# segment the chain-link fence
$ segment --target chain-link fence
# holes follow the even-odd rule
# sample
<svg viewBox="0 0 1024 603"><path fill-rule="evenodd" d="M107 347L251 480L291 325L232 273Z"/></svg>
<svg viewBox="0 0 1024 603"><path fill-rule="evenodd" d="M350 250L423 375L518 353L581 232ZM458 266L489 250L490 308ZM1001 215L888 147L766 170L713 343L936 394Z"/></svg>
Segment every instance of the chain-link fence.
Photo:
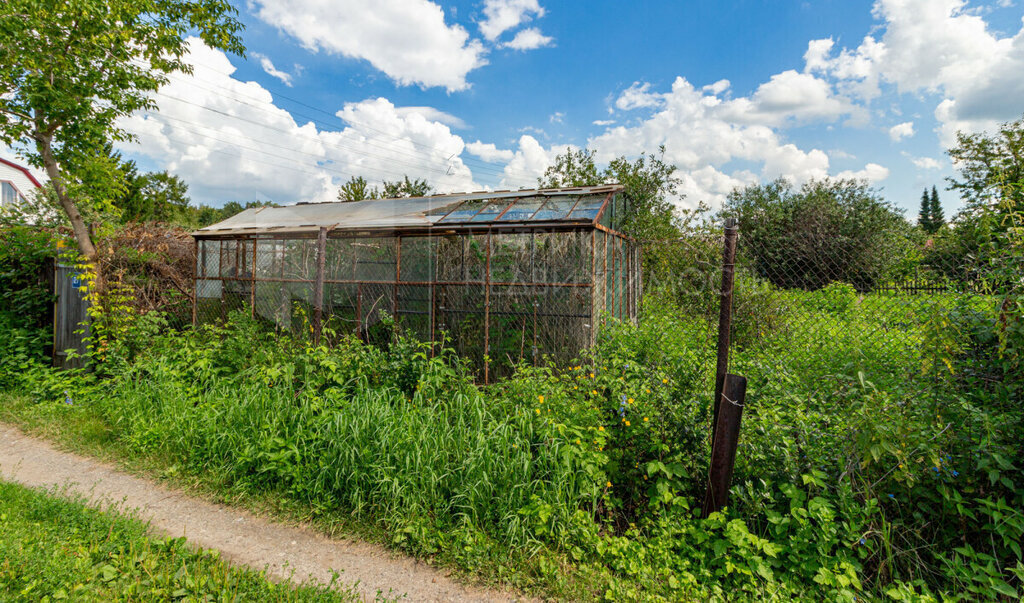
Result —
<svg viewBox="0 0 1024 603"><path fill-rule="evenodd" d="M800 233L774 233L744 232L740 226L737 236L728 333L729 371L756 376L761 383L799 374L803 380L865 371L918 379L948 355L969 353L977 344L977 324L996 324L1001 283L989 273L985 259L973 254L948 254L937 248L933 237L917 231L864 240L806 236ZM721 228L702 227L673 240L643 242L643 271L646 295L671 300L680 321L702 349L683 359L706 382L697 389L711 391L716 368L715 343L718 339L726 241Z"/></svg>

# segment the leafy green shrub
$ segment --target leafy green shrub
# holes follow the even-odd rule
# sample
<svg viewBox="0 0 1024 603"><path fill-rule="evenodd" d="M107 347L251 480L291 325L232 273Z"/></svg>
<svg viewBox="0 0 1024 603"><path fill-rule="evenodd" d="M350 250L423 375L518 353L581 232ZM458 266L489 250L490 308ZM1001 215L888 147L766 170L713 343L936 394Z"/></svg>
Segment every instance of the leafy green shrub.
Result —
<svg viewBox="0 0 1024 603"><path fill-rule="evenodd" d="M851 283L860 290L868 290L880 279L892 272L912 249L909 225L900 211L865 183L847 180L824 180L807 182L798 191L784 178L765 185L753 185L730 194L722 216L738 218L741 235L738 248L741 259L752 263L757 273L779 287L815 290L835 280Z"/></svg>
<svg viewBox="0 0 1024 603"><path fill-rule="evenodd" d="M811 309L834 314L843 314L849 310L857 300L857 292L851 283L834 282L803 297L805 305Z"/></svg>
<svg viewBox="0 0 1024 603"><path fill-rule="evenodd" d="M6 319L9 324L32 328L50 327L54 295L46 275L56 256L55 239L50 233L23 226L0 227L0 320Z"/></svg>

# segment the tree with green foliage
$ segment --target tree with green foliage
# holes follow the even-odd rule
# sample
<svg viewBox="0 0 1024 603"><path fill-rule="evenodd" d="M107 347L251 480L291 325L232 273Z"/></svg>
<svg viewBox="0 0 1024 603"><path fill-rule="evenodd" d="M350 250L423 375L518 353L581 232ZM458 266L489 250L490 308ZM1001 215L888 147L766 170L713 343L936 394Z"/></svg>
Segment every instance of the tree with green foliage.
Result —
<svg viewBox="0 0 1024 603"><path fill-rule="evenodd" d="M383 180L383 191L381 195L382 198L397 198L420 197L429 195L433 193L433 189L426 180L420 179L410 179L406 174L402 180L391 181Z"/></svg>
<svg viewBox="0 0 1024 603"><path fill-rule="evenodd" d="M924 231L928 233L933 232L932 228L931 209L931 200L929 195L927 189L923 189L918 216L918 226Z"/></svg>
<svg viewBox="0 0 1024 603"><path fill-rule="evenodd" d="M400 180L393 181L383 180L383 190L371 185L363 176L352 177L339 188L338 200L345 202L381 199L417 197L427 196L433 193L433 187L424 179L410 179L407 174Z"/></svg>
<svg viewBox="0 0 1024 603"><path fill-rule="evenodd" d="M927 188L923 189L918 217L918 226L926 233L933 234L942 228L945 224L944 212L939 199L936 187L932 186L930 194Z"/></svg>
<svg viewBox="0 0 1024 603"><path fill-rule="evenodd" d="M170 73L191 73L192 68L185 60L188 50L187 35L197 35L210 47L242 55L244 48L238 34L243 26L235 17L237 10L226 0L95 0L83 3L51 0L6 0L0 4L0 122L0 141L16 148L32 165L46 170L60 206L72 226L79 252L90 261L97 257L81 205L109 205L119 184L115 167L102 160L104 146L112 141L132 139L119 120L141 109L155 109L153 93L166 83Z"/></svg>
<svg viewBox="0 0 1024 603"><path fill-rule="evenodd" d="M624 187L623 194L626 200L626 213L622 225L624 231L639 239L662 239L676 237L679 233L675 206L670 199L677 194L678 178L674 176L677 167L664 162L664 147L660 147L660 155L644 154L632 161L623 156L613 159L605 169L599 171L595 162L596 151L567 149L565 153L559 155L538 181L540 188L551 188L593 186L610 183L618 183Z"/></svg>
<svg viewBox="0 0 1024 603"><path fill-rule="evenodd" d="M949 178L950 189L958 192L966 205L959 218L993 212L1003 216L1024 210L1024 190L1014 184L1024 181L1024 118L1015 121L1002 124L995 134L984 132L972 134L957 132L957 144L948 152L959 172L959 178ZM1007 221L999 218L1000 227L1008 227Z"/></svg>
<svg viewBox="0 0 1024 603"><path fill-rule="evenodd" d="M945 224L944 212L935 186L933 185L931 190L931 194L929 200L929 216L931 224L932 232L935 232L942 228Z"/></svg>
<svg viewBox="0 0 1024 603"><path fill-rule="evenodd" d="M379 198L379 191L374 187L370 186L367 180L361 176L357 177L353 176L345 183L340 188L338 194L338 200L344 202L358 201Z"/></svg>
<svg viewBox="0 0 1024 603"><path fill-rule="evenodd" d="M984 132L972 134L957 133L957 144L947 151L959 171L959 176L948 179L951 189L960 193L965 205L953 218L949 226L925 255L925 264L948 278L964 282L973 282L985 276L993 260L1003 256L1012 237L1015 220L1024 213L1024 119L1002 124L995 134Z"/></svg>
<svg viewBox="0 0 1024 603"><path fill-rule="evenodd" d="M780 287L817 290L835 281L850 283L860 290L867 290L892 270L908 252L910 227L899 209L882 198L878 192L863 181L839 179L813 180L796 189L785 179L778 179L770 183L753 185L732 191L721 215L738 218L741 235L740 251L752 261L758 274Z"/></svg>
<svg viewBox="0 0 1024 603"><path fill-rule="evenodd" d="M577 150L570 148L563 153L557 156L552 164L545 171L543 177L538 179L538 185L542 188L555 188L591 186L607 183L607 173L598 171L595 161L596 150L581 149Z"/></svg>

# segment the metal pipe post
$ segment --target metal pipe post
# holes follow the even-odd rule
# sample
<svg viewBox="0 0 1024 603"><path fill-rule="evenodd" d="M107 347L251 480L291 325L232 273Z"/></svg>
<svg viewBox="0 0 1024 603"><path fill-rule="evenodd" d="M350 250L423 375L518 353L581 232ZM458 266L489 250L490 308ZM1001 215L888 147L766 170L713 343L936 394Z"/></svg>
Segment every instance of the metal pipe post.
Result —
<svg viewBox="0 0 1024 603"><path fill-rule="evenodd" d="M722 394L725 377L729 369L729 353L735 266L736 245L738 236L738 224L736 219L730 218L725 222L722 274L720 293L720 312L718 333L716 375L714 397L712 403L713 410L712 431L712 449L717 429L719 410L719 403Z"/></svg>
<svg viewBox="0 0 1024 603"><path fill-rule="evenodd" d="M320 227L318 236L316 252L317 254L316 277L313 294L314 315L313 316L313 336L314 344L318 345L320 343L322 331L323 307L323 294L325 275L326 245L328 227Z"/></svg>
<svg viewBox="0 0 1024 603"><path fill-rule="evenodd" d="M745 377L727 374L722 395L718 405L719 410L709 472L709 482L702 511L705 518L712 513L718 511L727 504L730 483L735 461L746 390L747 381Z"/></svg>

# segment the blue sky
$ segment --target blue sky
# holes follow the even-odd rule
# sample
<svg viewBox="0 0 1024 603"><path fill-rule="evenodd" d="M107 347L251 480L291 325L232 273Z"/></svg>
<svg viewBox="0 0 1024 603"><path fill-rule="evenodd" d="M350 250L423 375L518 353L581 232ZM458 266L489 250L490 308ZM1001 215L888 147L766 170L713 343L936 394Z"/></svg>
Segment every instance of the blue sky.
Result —
<svg viewBox="0 0 1024 603"><path fill-rule="evenodd" d="M1024 12L1017 1L907 0L793 2L748 0L737 2L553 2L549 0L472 0L453 2L422 0L252 0L239 5L248 57L227 56L193 42L194 77L177 76L155 97L161 111L128 118L123 125L140 137L123 150L147 169L167 169L186 179L195 200L219 205L230 200L270 199L282 203L331 200L339 184L354 174L376 181L408 175L427 178L440 192L531 186L555 156L569 146L595 148L601 161L666 147L666 160L678 166L683 183L679 206L717 205L732 188L784 176L798 182L826 176L864 177L913 216L923 186L940 185L954 172L944 152L958 130L981 131L1024 115ZM960 205L952 192L941 193L949 214Z"/></svg>

